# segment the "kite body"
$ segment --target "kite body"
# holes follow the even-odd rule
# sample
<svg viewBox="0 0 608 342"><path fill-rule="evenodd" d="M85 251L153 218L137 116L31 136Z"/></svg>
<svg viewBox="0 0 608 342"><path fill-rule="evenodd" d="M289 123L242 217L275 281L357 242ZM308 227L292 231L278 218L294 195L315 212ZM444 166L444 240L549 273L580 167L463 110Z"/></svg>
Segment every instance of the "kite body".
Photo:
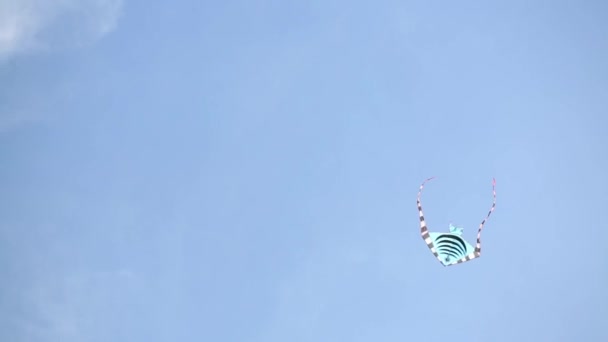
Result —
<svg viewBox="0 0 608 342"><path fill-rule="evenodd" d="M421 235L427 246L443 266L449 266L469 261L478 257L481 255L481 232L485 223L495 208L496 197L495 186L495 180L493 180L493 204L485 219L481 223L478 230L476 247L474 247L461 237L463 228L455 226L451 224L449 226L450 233L429 232L426 223L420 201L421 192L426 182L434 178L429 178L422 183L418 195L417 203L419 212Z"/></svg>
<svg viewBox="0 0 608 342"><path fill-rule="evenodd" d="M460 259L466 258L466 256L474 253L474 247L462 238L460 235L452 233L445 233L429 232L429 236L437 254L436 256L444 266L448 266Z"/></svg>

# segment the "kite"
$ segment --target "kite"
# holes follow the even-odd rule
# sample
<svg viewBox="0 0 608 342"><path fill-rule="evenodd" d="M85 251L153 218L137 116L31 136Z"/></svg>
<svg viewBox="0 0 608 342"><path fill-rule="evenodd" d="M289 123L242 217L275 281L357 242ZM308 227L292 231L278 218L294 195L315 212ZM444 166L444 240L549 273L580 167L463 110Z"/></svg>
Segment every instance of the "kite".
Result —
<svg viewBox="0 0 608 342"><path fill-rule="evenodd" d="M420 186L417 199L417 203L419 214L421 236L431 251L444 267L462 263L480 257L481 253L481 232L486 222L494 210L496 202L495 180L494 178L492 184L493 192L493 203L487 215L481 223L478 229L476 245L475 248L461 237L463 228L449 224L449 233L428 232L425 220L421 205L420 199L423 188L426 182L434 178L434 176L425 180Z"/></svg>

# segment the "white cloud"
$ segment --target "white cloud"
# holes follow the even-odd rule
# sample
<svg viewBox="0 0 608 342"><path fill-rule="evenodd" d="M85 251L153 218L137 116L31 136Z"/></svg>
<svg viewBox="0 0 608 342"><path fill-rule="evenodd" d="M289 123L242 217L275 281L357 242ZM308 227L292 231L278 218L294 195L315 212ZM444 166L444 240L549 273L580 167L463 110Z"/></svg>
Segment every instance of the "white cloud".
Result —
<svg viewBox="0 0 608 342"><path fill-rule="evenodd" d="M93 41L112 31L116 26L119 17L121 13L123 0L0 0L0 60L5 60L18 54L51 48L57 45L79 45Z"/></svg>

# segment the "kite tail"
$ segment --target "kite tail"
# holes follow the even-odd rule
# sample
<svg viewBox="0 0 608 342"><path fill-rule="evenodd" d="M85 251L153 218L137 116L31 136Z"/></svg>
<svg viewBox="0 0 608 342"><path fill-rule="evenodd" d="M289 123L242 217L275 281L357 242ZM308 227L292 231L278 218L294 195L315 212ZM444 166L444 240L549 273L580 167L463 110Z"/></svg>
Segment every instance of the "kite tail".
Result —
<svg viewBox="0 0 608 342"><path fill-rule="evenodd" d="M425 183L434 178L435 177L431 177L431 178L426 179L420 186L417 198L417 205L419 213L420 224L421 234L424 240L426 234L427 236L428 234L428 228L427 228L420 200L422 191L424 187Z"/></svg>
<svg viewBox="0 0 608 342"><path fill-rule="evenodd" d="M496 182L494 178L493 180L493 203L487 215L481 223L478 230L476 247L475 250L475 257L479 257L481 253L481 233L485 223L489 218L493 211L494 211L496 202L496 193L495 188Z"/></svg>
<svg viewBox="0 0 608 342"><path fill-rule="evenodd" d="M427 245L427 246L435 256L435 257L439 259L439 256L435 248L427 228L422 208L420 200L421 194L424 186L426 182L434 178L432 177L425 180L420 186L417 198L417 205L419 213L420 229L421 236Z"/></svg>

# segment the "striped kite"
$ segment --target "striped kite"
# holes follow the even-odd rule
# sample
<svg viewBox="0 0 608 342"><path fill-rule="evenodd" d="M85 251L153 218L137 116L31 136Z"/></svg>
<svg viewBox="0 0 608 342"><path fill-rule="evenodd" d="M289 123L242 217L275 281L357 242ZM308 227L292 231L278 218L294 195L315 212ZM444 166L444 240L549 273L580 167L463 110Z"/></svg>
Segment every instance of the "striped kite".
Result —
<svg viewBox="0 0 608 342"><path fill-rule="evenodd" d="M421 235L428 247L443 266L449 266L462 263L480 257L481 253L481 232L485 223L495 208L496 201L495 178L492 183L493 189L493 203L486 217L481 223L478 229L476 246L474 247L461 237L463 228L454 226L450 223L449 227L450 233L429 232L427 228L421 205L420 199L423 188L426 182L434 178L434 176L424 181L420 186L417 199L417 203L420 223Z"/></svg>

